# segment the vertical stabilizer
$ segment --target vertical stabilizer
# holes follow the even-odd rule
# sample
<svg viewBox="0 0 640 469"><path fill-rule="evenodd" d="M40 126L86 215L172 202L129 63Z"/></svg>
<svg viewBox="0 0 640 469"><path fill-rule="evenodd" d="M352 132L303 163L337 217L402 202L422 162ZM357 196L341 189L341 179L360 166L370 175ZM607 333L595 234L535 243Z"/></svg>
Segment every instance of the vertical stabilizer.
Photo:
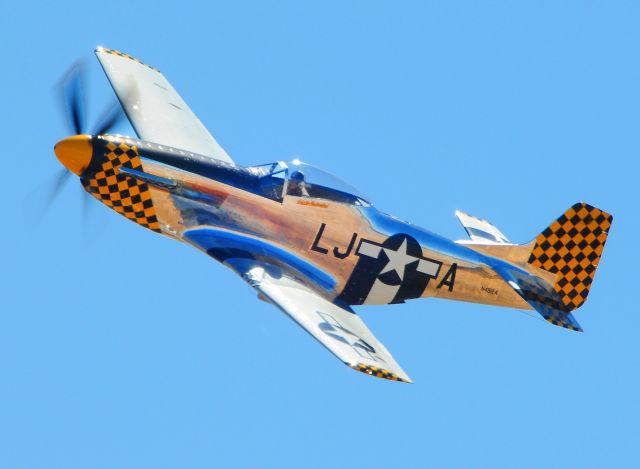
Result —
<svg viewBox="0 0 640 469"><path fill-rule="evenodd" d="M494 269L530 306L541 314L549 323L572 330L583 331L571 313L581 306L586 300L598 266L612 221L612 215L585 203L576 203L541 233L529 244L517 246L482 246L483 250L507 262L495 264Z"/></svg>
<svg viewBox="0 0 640 469"><path fill-rule="evenodd" d="M553 286L568 311L579 308L586 300L600 260L612 221L611 215L586 203L576 203L541 233L537 237L527 263L549 272L557 274L557 279Z"/></svg>

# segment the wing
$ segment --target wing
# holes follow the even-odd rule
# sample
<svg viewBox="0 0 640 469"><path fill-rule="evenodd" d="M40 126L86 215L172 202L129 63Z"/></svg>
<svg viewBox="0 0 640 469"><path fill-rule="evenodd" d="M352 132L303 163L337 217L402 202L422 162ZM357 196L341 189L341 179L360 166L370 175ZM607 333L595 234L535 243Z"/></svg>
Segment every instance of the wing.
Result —
<svg viewBox="0 0 640 469"><path fill-rule="evenodd" d="M321 288L314 279L318 274L315 267L292 265L290 255L278 247L259 239L219 229L201 228L185 232L185 239L234 270L257 291L260 297L276 306L294 320L342 361L353 369L378 377L396 381L412 382L382 343L378 341L360 318L346 305L338 305L319 293Z"/></svg>
<svg viewBox="0 0 640 469"><path fill-rule="evenodd" d="M116 94L137 134L142 139L199 154L229 163L234 163L164 76L156 69L126 54L105 48L99 47L95 52Z"/></svg>
<svg viewBox="0 0 640 469"><path fill-rule="evenodd" d="M265 298L284 312L301 326L342 361L353 369L378 377L396 381L411 382L410 379L393 358L383 344L378 341L359 317L348 306L339 306L325 299L299 282L286 276L275 277L270 274L267 268L257 265L242 276Z"/></svg>

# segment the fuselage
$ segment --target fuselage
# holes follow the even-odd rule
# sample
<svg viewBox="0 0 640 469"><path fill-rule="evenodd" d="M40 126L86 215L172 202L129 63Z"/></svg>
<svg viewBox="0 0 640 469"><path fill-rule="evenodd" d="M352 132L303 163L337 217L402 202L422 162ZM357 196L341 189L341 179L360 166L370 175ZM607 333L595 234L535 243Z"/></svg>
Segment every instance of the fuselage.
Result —
<svg viewBox="0 0 640 469"><path fill-rule="evenodd" d="M380 211L359 196L317 184L293 183L290 169L283 163L256 167L243 167L218 161L178 149L126 137L98 136L94 146L94 175L82 178L85 189L104 203L133 221L176 240L187 241L189 232L211 226L233 236L254 239L259 245L285 252L288 266L311 286L321 284L321 294L350 305L396 303L420 297L435 297L528 309L530 307L491 269L495 262L504 262L471 247L454 242ZM142 196L134 199L145 203L145 208L124 209L131 197L129 185ZM228 253L213 251L207 253L223 262ZM119 155L128 156L135 164L122 163ZM100 146L104 146L104 159L95 158Z"/></svg>

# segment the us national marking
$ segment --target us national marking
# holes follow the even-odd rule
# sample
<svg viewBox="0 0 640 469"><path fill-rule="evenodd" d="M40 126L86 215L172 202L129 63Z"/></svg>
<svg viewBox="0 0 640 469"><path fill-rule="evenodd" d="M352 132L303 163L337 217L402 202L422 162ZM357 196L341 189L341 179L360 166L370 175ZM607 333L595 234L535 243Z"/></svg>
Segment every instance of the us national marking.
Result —
<svg viewBox="0 0 640 469"><path fill-rule="evenodd" d="M334 317L329 314L317 311L318 315L325 321L319 325L320 329L328 335L347 344L353 348L358 354L364 358L368 358L375 361L380 361L384 362L384 360L376 354L376 350L364 340L340 324Z"/></svg>
<svg viewBox="0 0 640 469"><path fill-rule="evenodd" d="M378 259L382 251L388 259L387 263L379 273L379 275L392 271L396 272L401 281L404 280L405 267L411 263L418 262L416 270L423 273L436 278L441 264L427 259L415 257L407 254L407 241L406 237L401 246L396 250L382 247L367 240L363 240L358 249L358 255L362 255Z"/></svg>

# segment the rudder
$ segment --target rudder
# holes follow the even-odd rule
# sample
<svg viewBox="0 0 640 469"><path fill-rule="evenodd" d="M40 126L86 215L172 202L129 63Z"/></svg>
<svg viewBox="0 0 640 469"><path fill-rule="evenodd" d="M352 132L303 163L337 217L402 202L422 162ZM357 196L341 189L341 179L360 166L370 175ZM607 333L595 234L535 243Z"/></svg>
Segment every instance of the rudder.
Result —
<svg viewBox="0 0 640 469"><path fill-rule="evenodd" d="M537 237L528 261L531 265L552 273L558 274L554 289L559 295L568 312L580 307L586 300L598 266L613 218L611 215L586 203L576 203L541 233Z"/></svg>

